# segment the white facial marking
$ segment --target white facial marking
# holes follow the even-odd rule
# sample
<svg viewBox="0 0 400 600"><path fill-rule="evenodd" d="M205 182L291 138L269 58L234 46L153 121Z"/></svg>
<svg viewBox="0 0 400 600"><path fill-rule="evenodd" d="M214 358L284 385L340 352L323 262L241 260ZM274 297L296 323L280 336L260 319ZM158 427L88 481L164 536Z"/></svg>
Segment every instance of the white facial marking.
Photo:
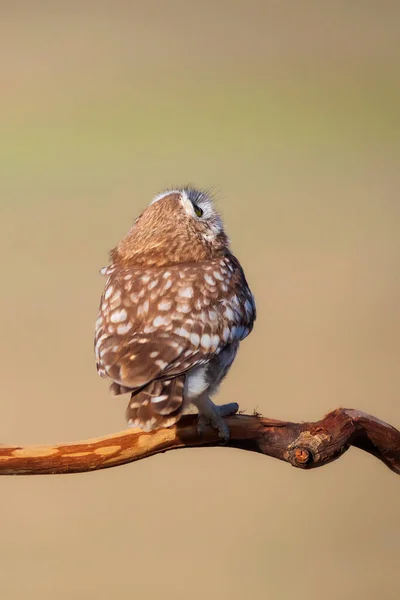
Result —
<svg viewBox="0 0 400 600"><path fill-rule="evenodd" d="M113 323L119 323L124 322L127 318L128 317L127 312L124 308L120 310L116 310L112 313L110 317L110 321Z"/></svg>
<svg viewBox="0 0 400 600"><path fill-rule="evenodd" d="M181 191L173 189L174 190L167 190L161 193L154 197L150 204L153 204L172 194L181 194Z"/></svg>
<svg viewBox="0 0 400 600"><path fill-rule="evenodd" d="M131 327L132 329L132 324L128 322L129 323L122 324L117 327L117 332L119 335L123 335L130 331Z"/></svg>

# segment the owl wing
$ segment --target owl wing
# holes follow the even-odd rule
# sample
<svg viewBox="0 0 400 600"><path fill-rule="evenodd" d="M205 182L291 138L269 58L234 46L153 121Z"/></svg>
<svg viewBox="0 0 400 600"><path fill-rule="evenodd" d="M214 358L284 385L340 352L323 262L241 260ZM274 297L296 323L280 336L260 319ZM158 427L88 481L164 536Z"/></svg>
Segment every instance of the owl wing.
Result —
<svg viewBox="0 0 400 600"><path fill-rule="evenodd" d="M185 373L195 366L207 362L224 347L236 340L244 339L252 329L255 316L254 301L240 266L234 257L193 265L177 265L167 268L156 268L117 270L113 267L105 273L110 274L102 298L99 317L96 326L96 345L97 367L100 375L109 377L123 388L137 390L158 379L169 379Z"/></svg>

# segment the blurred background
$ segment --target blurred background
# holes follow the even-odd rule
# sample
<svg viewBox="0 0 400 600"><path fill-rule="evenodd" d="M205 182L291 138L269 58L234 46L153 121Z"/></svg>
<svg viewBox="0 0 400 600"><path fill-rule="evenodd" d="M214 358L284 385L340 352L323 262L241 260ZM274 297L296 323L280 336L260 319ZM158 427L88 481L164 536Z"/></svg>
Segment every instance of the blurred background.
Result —
<svg viewBox="0 0 400 600"><path fill-rule="evenodd" d="M107 263L107 254L154 195L170 185L216 186L217 204L257 300L259 317L253 333L244 344L217 401L238 400L242 408L280 419L313 420L340 406L360 408L400 427L399 379L400 295L399 107L400 101L400 4L394 0L317 1L313 0L122 2L89 2L0 2L0 176L2 283L0 302L2 395L0 409L2 443L49 443L76 440L123 430L126 398L112 398L96 373L93 352L94 324L104 281L97 271ZM274 460L227 448L177 451L104 472L66 476L1 478L0 593L6 600L39 599L177 598L332 599L399 599L400 479L371 456L354 449L333 465L306 473Z"/></svg>

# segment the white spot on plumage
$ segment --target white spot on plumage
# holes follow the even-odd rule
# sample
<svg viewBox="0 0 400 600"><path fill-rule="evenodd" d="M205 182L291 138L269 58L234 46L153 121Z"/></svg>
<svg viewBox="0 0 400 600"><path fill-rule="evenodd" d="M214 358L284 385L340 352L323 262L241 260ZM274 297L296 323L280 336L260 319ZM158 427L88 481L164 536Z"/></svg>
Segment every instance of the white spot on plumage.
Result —
<svg viewBox="0 0 400 600"><path fill-rule="evenodd" d="M176 309L177 311L183 313L188 313L190 312L190 308L189 304L185 303L178 303Z"/></svg>
<svg viewBox="0 0 400 600"><path fill-rule="evenodd" d="M124 309L119 309L121 310L116 310L112 313L110 317L110 321L113 323L119 323L123 322L127 319L128 315L126 310Z"/></svg>
<svg viewBox="0 0 400 600"><path fill-rule="evenodd" d="M204 276L205 282L212 286L216 285L215 284L215 280L207 273L205 273Z"/></svg>
<svg viewBox="0 0 400 600"><path fill-rule="evenodd" d="M163 291L167 291L172 285L172 283L171 279L168 279L164 285L163 287Z"/></svg>
<svg viewBox="0 0 400 600"><path fill-rule="evenodd" d="M212 322L213 321L217 320L218 316L216 312L212 310L209 310L208 312L209 318Z"/></svg>
<svg viewBox="0 0 400 600"><path fill-rule="evenodd" d="M171 272L169 271L165 271L163 274L163 278L166 279L170 277L171 276Z"/></svg>
<svg viewBox="0 0 400 600"><path fill-rule="evenodd" d="M232 310L228 305L225 309L225 316L228 320L233 321L234 319L234 314Z"/></svg>
<svg viewBox="0 0 400 600"><path fill-rule="evenodd" d="M168 363L160 359L158 360L156 360L155 363L160 369L164 370L168 365Z"/></svg>
<svg viewBox="0 0 400 600"><path fill-rule="evenodd" d="M188 338L189 338L189 333L185 328L181 327L179 328L175 328L174 331L175 334L181 337Z"/></svg>
<svg viewBox="0 0 400 600"><path fill-rule="evenodd" d="M230 328L226 326L225 326L223 330L223 339L226 343L229 340L230 336Z"/></svg>
<svg viewBox="0 0 400 600"><path fill-rule="evenodd" d="M150 277L147 275L142 275L141 280L141 281L143 284L147 284L150 280Z"/></svg>
<svg viewBox="0 0 400 600"><path fill-rule="evenodd" d="M143 333L154 333L152 332L156 331L156 327L155 327L152 325L145 325L143 328Z"/></svg>
<svg viewBox="0 0 400 600"><path fill-rule="evenodd" d="M153 280L153 281L149 283L148 288L150 290L151 290L157 285L158 281L158 279L157 279Z"/></svg>
<svg viewBox="0 0 400 600"><path fill-rule="evenodd" d="M178 292L178 294L180 297L187 298L192 298L194 294L193 288L189 286L185 287L181 287Z"/></svg>
<svg viewBox="0 0 400 600"><path fill-rule="evenodd" d="M196 333L191 333L189 338L191 343L195 346L197 347L199 345L200 341L200 336Z"/></svg>
<svg viewBox="0 0 400 600"><path fill-rule="evenodd" d="M143 304L138 306L137 311L137 315L140 316L148 313L149 307L149 301L147 300L143 302Z"/></svg>
<svg viewBox="0 0 400 600"><path fill-rule="evenodd" d="M211 339L210 335L206 334L202 334L200 342L202 347L207 350L208 349L210 348L211 344Z"/></svg>
<svg viewBox="0 0 400 600"><path fill-rule="evenodd" d="M152 403L156 403L164 401L168 399L168 395L161 395L153 397L152 396L151 401Z"/></svg>
<svg viewBox="0 0 400 600"><path fill-rule="evenodd" d="M162 299L158 304L158 309L164 311L166 311L170 309L172 305L172 300L170 299Z"/></svg>
<svg viewBox="0 0 400 600"><path fill-rule="evenodd" d="M220 339L219 335L215 334L213 334L211 339L212 345L212 346L215 350L219 345L220 341Z"/></svg>
<svg viewBox="0 0 400 600"><path fill-rule="evenodd" d="M155 327L159 327L163 325L167 325L169 324L171 320L169 317L165 316L158 316L153 320L153 324Z"/></svg>
<svg viewBox="0 0 400 600"><path fill-rule="evenodd" d="M106 289L104 296L105 299L107 300L111 296L114 291L114 289L112 285L109 285Z"/></svg>
<svg viewBox="0 0 400 600"><path fill-rule="evenodd" d="M224 281L224 278L220 271L215 270L214 272L213 270L213 274L214 278L219 280L220 281Z"/></svg>
<svg viewBox="0 0 400 600"><path fill-rule="evenodd" d="M96 350L98 350L104 340L108 338L108 335L106 334L102 334L98 339L95 346Z"/></svg>
<svg viewBox="0 0 400 600"><path fill-rule="evenodd" d="M158 351L154 351L150 353L150 358L156 358L159 354L159 352Z"/></svg>
<svg viewBox="0 0 400 600"><path fill-rule="evenodd" d="M129 323L122 324L117 327L117 332L119 335L123 335L129 332L132 327L132 324L128 322Z"/></svg>

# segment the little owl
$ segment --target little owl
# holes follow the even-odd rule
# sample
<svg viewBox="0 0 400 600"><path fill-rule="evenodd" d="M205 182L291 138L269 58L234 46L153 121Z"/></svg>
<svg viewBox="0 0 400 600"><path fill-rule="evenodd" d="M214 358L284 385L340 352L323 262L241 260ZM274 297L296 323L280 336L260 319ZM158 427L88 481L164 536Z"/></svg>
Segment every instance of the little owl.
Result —
<svg viewBox="0 0 400 600"><path fill-rule="evenodd" d="M108 277L101 301L99 317L96 323L95 348L98 374L112 379L111 390L114 396L130 392L131 397L126 413L128 423L145 431L168 427L176 423L188 405L193 404L199 412L198 427L200 434L205 424L211 424L225 440L229 438L229 430L222 417L238 411L236 402L217 407L211 399L233 362L240 342L251 332L256 315L255 302L240 264L232 253L221 221L207 193L186 187L165 192L157 196L136 220L127 235L110 253L111 264L100 271Z"/></svg>

